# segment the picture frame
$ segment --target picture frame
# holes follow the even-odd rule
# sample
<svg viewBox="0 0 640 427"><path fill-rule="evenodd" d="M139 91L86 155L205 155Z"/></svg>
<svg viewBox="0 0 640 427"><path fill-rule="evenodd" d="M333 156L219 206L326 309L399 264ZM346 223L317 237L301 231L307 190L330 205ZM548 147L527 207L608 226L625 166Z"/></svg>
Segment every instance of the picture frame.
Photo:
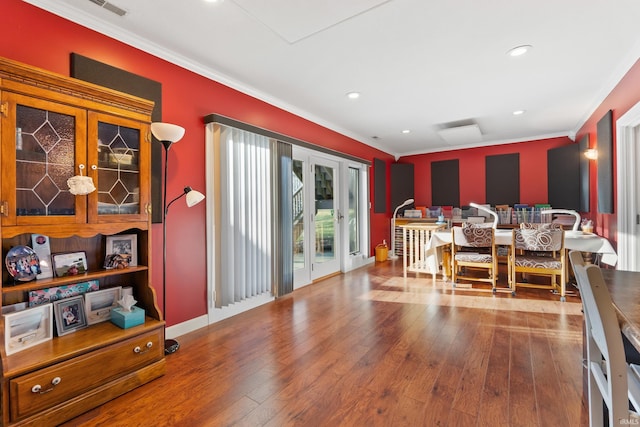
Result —
<svg viewBox="0 0 640 427"><path fill-rule="evenodd" d="M37 279L52 278L53 276L53 269L51 263L50 239L46 235L38 234L31 234L32 247L39 259L41 273L36 276Z"/></svg>
<svg viewBox="0 0 640 427"><path fill-rule="evenodd" d="M13 354L49 340L53 339L53 317L52 304L48 304L9 313L4 315L5 329L5 351L7 355Z"/></svg>
<svg viewBox="0 0 640 427"><path fill-rule="evenodd" d="M90 325L110 320L112 309L118 306L118 301L121 297L122 287L118 286L85 294L85 306L87 322Z"/></svg>
<svg viewBox="0 0 640 427"><path fill-rule="evenodd" d="M106 247L107 261L111 255L129 255L128 266L137 266L137 234L127 234L125 235L117 235L107 236L106 241ZM116 268L115 266L110 268Z"/></svg>
<svg viewBox="0 0 640 427"><path fill-rule="evenodd" d="M56 277L60 277L71 276L86 273L88 268L86 254L84 251L79 251L77 252L52 254L52 263L54 272Z"/></svg>
<svg viewBox="0 0 640 427"><path fill-rule="evenodd" d="M53 302L54 307L53 307L56 326L58 336L62 336L71 333L88 326L85 309L84 298L83 296L78 296L69 298Z"/></svg>

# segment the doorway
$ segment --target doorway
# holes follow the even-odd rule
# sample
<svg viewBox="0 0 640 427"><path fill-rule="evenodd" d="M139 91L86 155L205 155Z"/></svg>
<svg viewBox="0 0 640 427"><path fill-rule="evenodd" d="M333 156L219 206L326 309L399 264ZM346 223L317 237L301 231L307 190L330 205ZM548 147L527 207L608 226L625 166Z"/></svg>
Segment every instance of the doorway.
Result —
<svg viewBox="0 0 640 427"><path fill-rule="evenodd" d="M618 228L617 237L619 258L617 268L622 270L635 271L640 271L640 264L638 260L640 253L640 178L637 167L640 161L640 103L638 103L616 121L617 149L617 218Z"/></svg>
<svg viewBox="0 0 640 427"><path fill-rule="evenodd" d="M341 271L340 254L341 231L340 222L342 218L340 214L340 190L339 163L335 160L319 156L311 150L293 146L292 187L293 199L294 289L308 284L317 279Z"/></svg>

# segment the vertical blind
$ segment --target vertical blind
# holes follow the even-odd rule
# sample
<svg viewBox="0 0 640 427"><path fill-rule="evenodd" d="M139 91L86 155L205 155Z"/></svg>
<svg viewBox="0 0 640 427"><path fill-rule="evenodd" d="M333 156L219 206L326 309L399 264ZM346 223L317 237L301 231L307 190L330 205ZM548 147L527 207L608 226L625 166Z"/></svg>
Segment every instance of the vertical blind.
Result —
<svg viewBox="0 0 640 427"><path fill-rule="evenodd" d="M222 307L266 294L276 296L291 292L293 287L292 200L291 189L291 145L259 134L218 123L208 123L207 156L208 196L214 201L213 206L208 212L208 227L216 232L208 232L208 247L213 249L208 268L215 270L208 275L213 282L215 307Z"/></svg>
<svg viewBox="0 0 640 427"><path fill-rule="evenodd" d="M221 245L220 257L221 281L217 295L216 305L223 306L271 291L272 287L272 185L270 141L264 136L226 126L221 126L220 141L221 172L220 177L221 227L220 231Z"/></svg>

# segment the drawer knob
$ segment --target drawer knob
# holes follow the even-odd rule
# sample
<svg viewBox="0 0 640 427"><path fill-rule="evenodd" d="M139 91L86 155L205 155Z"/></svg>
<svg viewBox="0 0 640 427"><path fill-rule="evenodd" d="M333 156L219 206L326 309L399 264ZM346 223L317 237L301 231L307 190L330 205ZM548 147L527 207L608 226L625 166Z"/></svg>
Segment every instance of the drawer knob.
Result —
<svg viewBox="0 0 640 427"><path fill-rule="evenodd" d="M136 346L134 349L134 353L138 354L142 354L147 352L152 348L153 344L150 340L146 345L146 349L144 351L140 346Z"/></svg>
<svg viewBox="0 0 640 427"><path fill-rule="evenodd" d="M45 390L42 390L42 386L38 384L34 385L31 390L33 392L31 393L44 394L54 390L55 386L56 386L61 383L61 379L60 377L56 377L51 380L52 387L49 388Z"/></svg>

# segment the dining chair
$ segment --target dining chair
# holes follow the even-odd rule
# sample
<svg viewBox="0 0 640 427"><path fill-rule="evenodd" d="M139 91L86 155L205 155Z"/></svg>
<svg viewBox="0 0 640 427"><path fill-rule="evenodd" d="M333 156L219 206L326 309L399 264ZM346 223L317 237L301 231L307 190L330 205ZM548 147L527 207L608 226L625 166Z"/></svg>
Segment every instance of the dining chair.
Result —
<svg viewBox="0 0 640 427"><path fill-rule="evenodd" d="M580 251L570 251L569 257L576 279L582 300L585 323L585 344L587 352L586 366L588 378L589 427L603 426L605 418L603 403L607 407L608 426L635 425L640 424L638 413L640 409L640 378L637 373L639 366L626 364L622 335L616 313L600 267L592 264L586 265ZM629 402L634 409L630 411Z"/></svg>
<svg viewBox="0 0 640 427"><path fill-rule="evenodd" d="M567 276L566 253L564 246L564 232L561 228L545 227L525 227L512 230L512 241L508 256L508 266L509 284L514 296L518 287L549 289L555 293L559 292L561 301L566 301L566 286ZM530 275L538 275L547 276L551 279L549 284L533 282L529 280ZM518 281L518 274L522 274L522 279Z"/></svg>
<svg viewBox="0 0 640 427"><path fill-rule="evenodd" d="M495 236L493 227L474 224L465 223L462 227L458 226L452 227L451 253L452 265L452 280L454 288L460 280L491 283L492 290L495 294L498 275L498 267L496 251L494 240ZM477 270L484 270L488 273L484 276L471 273Z"/></svg>

